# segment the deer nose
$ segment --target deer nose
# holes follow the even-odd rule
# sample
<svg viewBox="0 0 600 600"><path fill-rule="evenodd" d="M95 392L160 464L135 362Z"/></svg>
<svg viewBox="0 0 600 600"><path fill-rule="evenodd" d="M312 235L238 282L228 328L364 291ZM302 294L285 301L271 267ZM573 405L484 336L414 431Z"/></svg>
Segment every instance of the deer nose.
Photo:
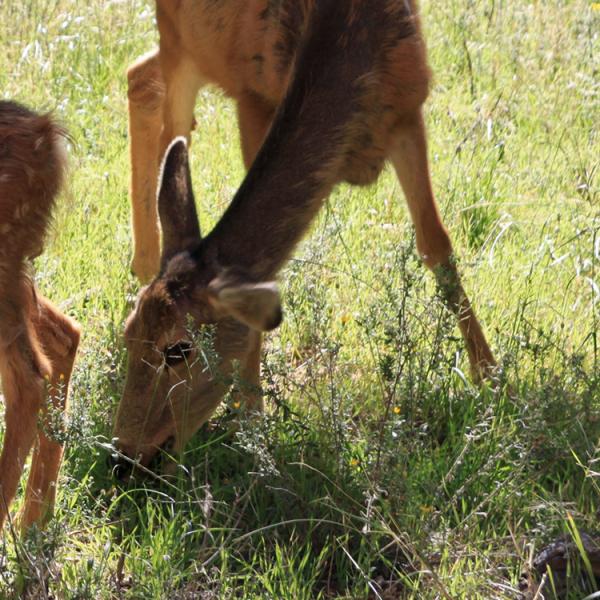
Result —
<svg viewBox="0 0 600 600"><path fill-rule="evenodd" d="M110 454L106 459L107 467L111 470L114 477L118 480L124 482L135 473L136 476L143 476L150 471L160 472L165 455L170 456L173 452L175 445L175 436L170 436L159 448L155 448L151 454L148 452L145 456L145 461L143 454L138 454L137 461L130 458L132 449L126 450L119 444L117 438L113 439L113 447L118 449Z"/></svg>
<svg viewBox="0 0 600 600"><path fill-rule="evenodd" d="M113 453L107 457L107 466L112 472L114 478L120 481L124 481L132 472L132 466L131 462L121 455L116 453Z"/></svg>

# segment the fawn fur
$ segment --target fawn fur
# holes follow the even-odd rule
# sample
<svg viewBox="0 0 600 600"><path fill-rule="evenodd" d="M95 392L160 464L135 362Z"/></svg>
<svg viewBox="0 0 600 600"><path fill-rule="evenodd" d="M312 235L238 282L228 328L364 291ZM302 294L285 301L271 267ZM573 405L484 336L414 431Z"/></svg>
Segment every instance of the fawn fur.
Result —
<svg viewBox="0 0 600 600"><path fill-rule="evenodd" d="M0 456L0 528L6 519L10 504L14 498L26 459L33 446L33 455L20 526L25 530L34 523L42 524L50 514L54 500L56 481L62 457L62 445L50 431L50 410L64 411L68 386L80 335L79 326L38 292L30 274L30 261L42 252L56 197L61 187L65 171L64 130L47 115L39 115L16 103L1 100L0 105L0 375L5 403L5 428L2 452Z"/></svg>

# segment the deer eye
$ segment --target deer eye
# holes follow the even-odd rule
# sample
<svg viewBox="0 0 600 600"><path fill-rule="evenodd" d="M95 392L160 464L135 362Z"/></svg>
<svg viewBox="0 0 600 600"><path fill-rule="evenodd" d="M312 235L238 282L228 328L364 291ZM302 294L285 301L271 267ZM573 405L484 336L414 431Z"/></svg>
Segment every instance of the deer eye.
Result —
<svg viewBox="0 0 600 600"><path fill-rule="evenodd" d="M167 347L164 351L164 358L167 365L172 366L176 365L187 359L193 350L193 344L187 341L180 341L173 345Z"/></svg>

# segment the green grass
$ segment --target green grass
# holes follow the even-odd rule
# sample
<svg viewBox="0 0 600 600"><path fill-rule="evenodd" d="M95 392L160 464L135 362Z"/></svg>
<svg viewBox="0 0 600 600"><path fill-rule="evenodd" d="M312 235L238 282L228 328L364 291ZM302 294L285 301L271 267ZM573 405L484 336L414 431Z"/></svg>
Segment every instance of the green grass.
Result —
<svg viewBox="0 0 600 600"><path fill-rule="evenodd" d="M512 390L475 389L465 375L466 359L456 327L436 298L432 278L416 260L410 222L397 182L389 171L370 189L338 188L281 277L287 319L279 331L268 337L263 368L268 410L263 422L244 425L239 435L228 434L228 415L220 414L189 444L176 479L115 489L101 444L108 440L124 377L123 323L139 285L129 273L128 157L125 67L156 42L152 3L135 0L117 1L29 0L0 2L0 88L3 96L56 112L73 134L69 179L46 252L36 263L39 288L82 323L84 333L73 382L67 447L54 519L47 530L19 545L7 527L0 536L0 598L139 599L517 598L519 577L541 546L574 528L597 534L600 505L600 353L599 35L600 15L588 1L460 0L421 3L435 81L427 110L434 187L471 295ZM204 231L218 219L243 177L233 105L212 89L199 94L193 143L194 184ZM580 599L596 590L589 582L573 576L566 597ZM543 594L554 596L549 582Z"/></svg>

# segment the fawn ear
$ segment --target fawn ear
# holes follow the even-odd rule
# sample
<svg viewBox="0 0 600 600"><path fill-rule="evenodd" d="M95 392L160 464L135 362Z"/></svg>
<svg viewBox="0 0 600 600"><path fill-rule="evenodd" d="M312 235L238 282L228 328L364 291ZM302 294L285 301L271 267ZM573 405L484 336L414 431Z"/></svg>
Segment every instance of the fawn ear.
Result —
<svg viewBox="0 0 600 600"><path fill-rule="evenodd" d="M278 327L282 320L282 310L278 288L275 282L260 283L226 284L222 286L213 287L214 292L210 297L210 302L218 312L232 317L256 331L269 331Z"/></svg>
<svg viewBox="0 0 600 600"><path fill-rule="evenodd" d="M177 253L195 246L201 241L201 235L196 210L189 166L187 144L185 138L179 136L170 145L165 154L159 177L158 207L162 231L162 239L163 245L161 263L162 268Z"/></svg>

